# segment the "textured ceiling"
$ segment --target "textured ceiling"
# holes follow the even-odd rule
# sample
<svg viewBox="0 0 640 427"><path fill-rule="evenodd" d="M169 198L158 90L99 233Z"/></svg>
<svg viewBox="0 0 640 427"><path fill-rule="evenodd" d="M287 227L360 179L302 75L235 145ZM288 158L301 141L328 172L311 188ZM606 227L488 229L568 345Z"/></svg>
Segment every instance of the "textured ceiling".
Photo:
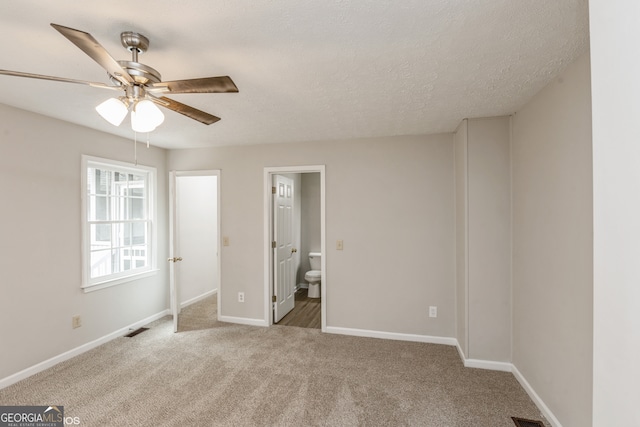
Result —
<svg viewBox="0 0 640 427"><path fill-rule="evenodd" d="M108 83L105 71L50 26L51 22L91 33L118 60L130 60L130 55L119 43L121 31L138 31L151 40L150 49L138 60L160 71L164 80L230 75L241 92L237 94L180 94L171 98L223 118L209 127L167 110L165 123L149 136L153 146L177 148L340 139L453 131L462 118L509 114L518 109L574 59L588 49L588 0L407 0L399 1L283 0L261 1L235 0L198 0L163 2L150 0L93 2L20 0L0 2L0 69L4 69ZM134 137L127 119L118 129L101 119L92 107L112 96L111 92L85 86L0 75L0 103L126 137Z"/></svg>

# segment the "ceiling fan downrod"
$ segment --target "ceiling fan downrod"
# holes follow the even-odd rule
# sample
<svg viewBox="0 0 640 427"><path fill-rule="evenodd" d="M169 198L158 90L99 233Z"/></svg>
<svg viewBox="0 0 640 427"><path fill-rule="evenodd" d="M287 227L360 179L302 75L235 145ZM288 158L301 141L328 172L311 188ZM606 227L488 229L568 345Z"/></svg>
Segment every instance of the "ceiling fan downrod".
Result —
<svg viewBox="0 0 640 427"><path fill-rule="evenodd" d="M149 39L145 36L141 34L131 31L121 32L121 43L126 49L132 53L132 62L138 62L138 55L146 52L149 46Z"/></svg>
<svg viewBox="0 0 640 427"><path fill-rule="evenodd" d="M161 82L161 76L159 72L151 67L138 62L138 55L146 52L149 46L149 40L145 35L130 31L121 33L121 43L127 50L131 52L132 57L132 61L117 61L120 66L131 76L136 84L144 85L148 83L157 83Z"/></svg>

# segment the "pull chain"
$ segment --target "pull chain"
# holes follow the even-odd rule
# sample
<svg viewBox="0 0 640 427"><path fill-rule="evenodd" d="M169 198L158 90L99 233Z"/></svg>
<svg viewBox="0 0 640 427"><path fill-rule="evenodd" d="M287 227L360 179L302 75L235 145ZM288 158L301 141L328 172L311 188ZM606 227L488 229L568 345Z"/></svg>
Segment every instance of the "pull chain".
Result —
<svg viewBox="0 0 640 427"><path fill-rule="evenodd" d="M137 132L134 131L134 163L137 167Z"/></svg>
<svg viewBox="0 0 640 427"><path fill-rule="evenodd" d="M137 167L137 132L134 131L134 163ZM146 143L146 147L149 148L150 146L150 138L149 133L146 134L147 138Z"/></svg>

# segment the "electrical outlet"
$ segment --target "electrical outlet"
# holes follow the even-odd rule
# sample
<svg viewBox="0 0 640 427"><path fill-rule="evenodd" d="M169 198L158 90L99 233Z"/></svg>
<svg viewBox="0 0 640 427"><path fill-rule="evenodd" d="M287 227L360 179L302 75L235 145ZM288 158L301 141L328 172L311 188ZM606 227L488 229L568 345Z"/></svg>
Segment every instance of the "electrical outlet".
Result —
<svg viewBox="0 0 640 427"><path fill-rule="evenodd" d="M238 302L243 303L245 300L245 296L244 292L238 292Z"/></svg>
<svg viewBox="0 0 640 427"><path fill-rule="evenodd" d="M343 245L343 240L337 240L336 245L336 250L343 250L344 246Z"/></svg>
<svg viewBox="0 0 640 427"><path fill-rule="evenodd" d="M81 316L79 315L77 315L72 317L72 328L74 329L78 328L82 326L81 321Z"/></svg>
<svg viewBox="0 0 640 427"><path fill-rule="evenodd" d="M429 317L434 318L438 317L437 316L437 306L430 306L429 309Z"/></svg>
<svg viewBox="0 0 640 427"><path fill-rule="evenodd" d="M223 246L229 246L230 244L229 238L228 236L224 236L223 239Z"/></svg>

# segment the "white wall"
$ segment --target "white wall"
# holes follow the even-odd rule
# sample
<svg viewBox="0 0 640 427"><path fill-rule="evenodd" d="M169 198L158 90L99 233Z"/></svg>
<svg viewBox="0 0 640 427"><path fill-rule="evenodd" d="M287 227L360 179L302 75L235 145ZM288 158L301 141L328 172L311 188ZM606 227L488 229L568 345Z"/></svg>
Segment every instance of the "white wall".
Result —
<svg viewBox="0 0 640 427"><path fill-rule="evenodd" d="M222 248L222 315L255 319L264 319L263 264L263 172L265 166L326 165L327 315L327 326L422 335L453 337L455 322L453 150L452 135L394 137L357 140L261 146L245 146L189 150L174 150L169 153L170 169L221 169L221 233L230 237L230 246ZM439 306L438 319L427 318L429 305ZM344 239L344 251L337 251L334 246L337 239ZM245 303L238 303L235 297L238 291L245 291Z"/></svg>
<svg viewBox="0 0 640 427"><path fill-rule="evenodd" d="M0 104L0 181L4 183L0 213L0 272L0 344L0 379L4 378L165 310L168 306L166 257L167 222L166 151L157 148L145 149L141 143L138 151L139 163L157 168L158 192L159 273L151 277L88 293L81 291L81 182L80 178L82 154L129 162L133 161L133 142L81 127L9 107ZM82 327L75 329L70 328L73 315L82 315Z"/></svg>
<svg viewBox="0 0 640 427"><path fill-rule="evenodd" d="M640 3L636 0L620 0L616 1L590 0L591 48L593 107L594 265L593 426L640 426L639 394L640 372L638 365L640 351L640 216L640 83L639 27Z"/></svg>
<svg viewBox="0 0 640 427"><path fill-rule="evenodd" d="M176 236L177 246L177 256L182 257L182 261L176 265L179 286L178 293L180 304L187 303L217 289L218 270L217 253L218 236L217 231L217 176L176 176L177 231Z"/></svg>
<svg viewBox="0 0 640 427"><path fill-rule="evenodd" d="M593 245L590 68L588 55L583 55L514 115L512 147L513 215L513 364L563 426L591 426L592 377L592 335ZM616 390L607 392L619 395Z"/></svg>

